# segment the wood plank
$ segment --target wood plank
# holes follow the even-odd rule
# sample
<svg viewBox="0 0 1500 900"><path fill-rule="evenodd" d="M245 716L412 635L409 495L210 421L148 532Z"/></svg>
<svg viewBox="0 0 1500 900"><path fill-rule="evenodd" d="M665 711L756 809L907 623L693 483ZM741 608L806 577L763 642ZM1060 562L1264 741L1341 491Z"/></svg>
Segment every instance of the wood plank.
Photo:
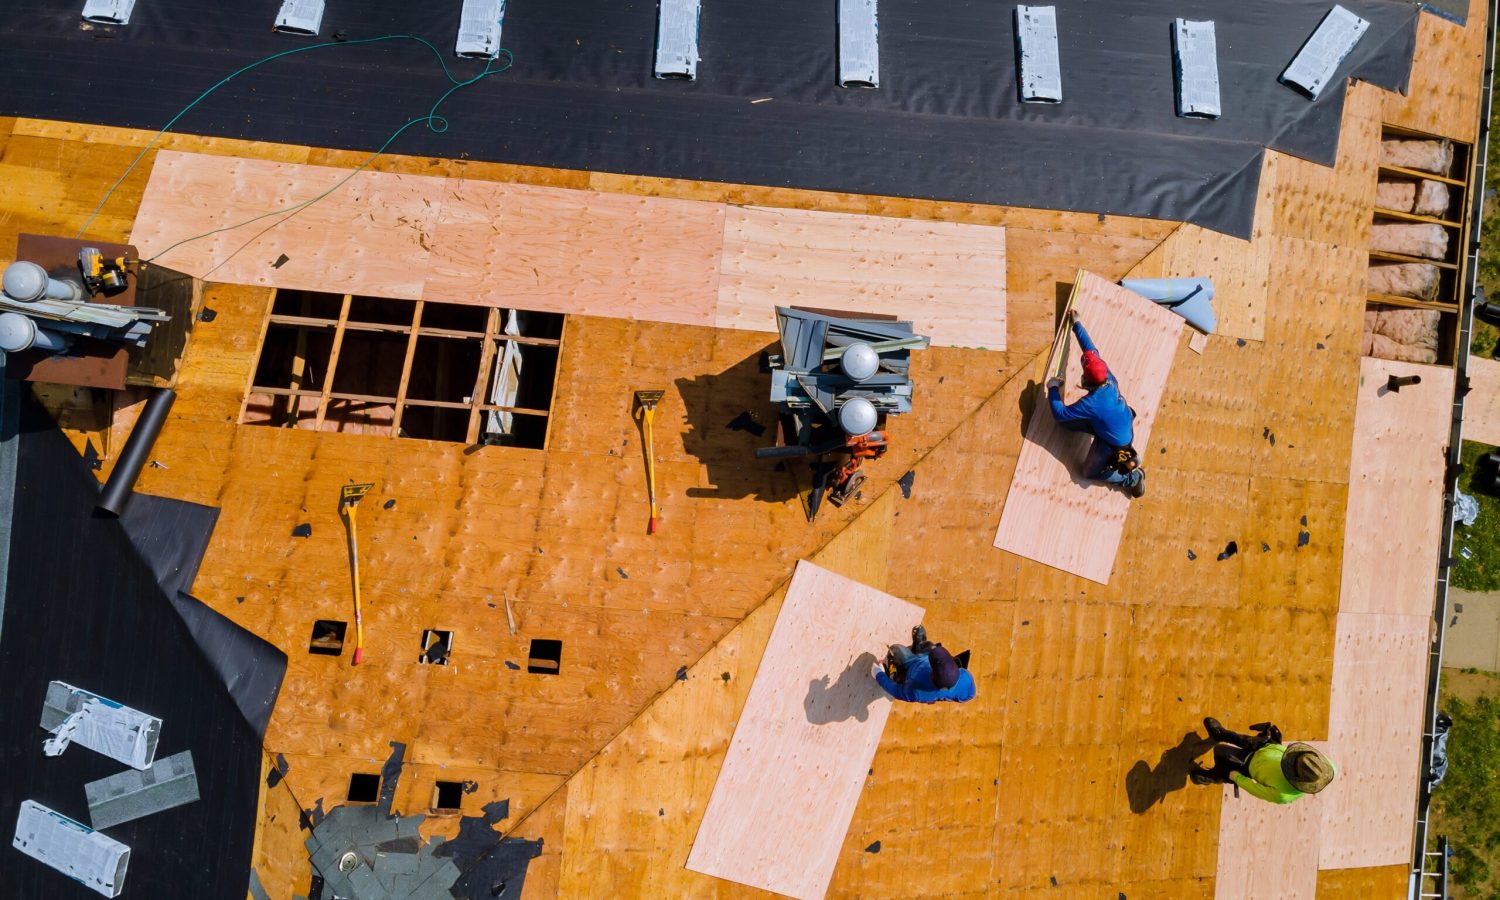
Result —
<svg viewBox="0 0 1500 900"><path fill-rule="evenodd" d="M686 865L691 870L801 898L821 898L825 894L866 775L892 703L867 675L876 650L905 638L922 617L922 609L807 562L799 562ZM770 827L776 821L797 821L797 828Z"/></svg>
<svg viewBox="0 0 1500 900"><path fill-rule="evenodd" d="M1339 609L1340 613L1386 613L1430 616L1440 548L1443 511L1443 483L1453 388L1453 370L1444 367L1362 358L1349 475L1349 497L1345 528ZM1386 385L1389 377L1420 376L1421 383L1391 391Z"/></svg>
<svg viewBox="0 0 1500 900"><path fill-rule="evenodd" d="M1464 440L1471 440L1493 446L1500 446L1500 361L1471 355L1468 366L1471 390L1465 397L1463 434Z"/></svg>
<svg viewBox="0 0 1500 900"><path fill-rule="evenodd" d="M1422 722L1431 617L1427 615L1394 615L1341 612L1338 617L1329 718L1329 754L1339 772L1335 780L1323 793L1320 868L1351 868L1393 865L1410 861L1418 782L1421 771Z"/></svg>
<svg viewBox="0 0 1500 900"><path fill-rule="evenodd" d="M930 336L937 345L1006 348L1006 305L1005 234L1002 228L838 213L731 206L725 216L723 261L714 325L776 332L775 307L792 305L891 315L914 322L917 333Z"/></svg>
<svg viewBox="0 0 1500 900"><path fill-rule="evenodd" d="M1470 0L1466 25L1462 26L1434 15L1419 16L1418 32L1407 89L1402 95L1385 94L1384 121L1412 129L1472 143L1476 140L1482 85L1488 3L1483 0Z"/></svg>
<svg viewBox="0 0 1500 900"><path fill-rule="evenodd" d="M1455 186L1466 186L1467 182L1463 179L1389 164L1381 164L1377 169L1382 174L1390 174L1420 179L1436 181Z"/></svg>
<svg viewBox="0 0 1500 900"><path fill-rule="evenodd" d="M1452 270L1458 270L1458 263L1448 262L1438 260L1386 251L1372 249L1368 252L1371 259L1396 262L1429 264L1435 266Z"/></svg>
<svg viewBox="0 0 1500 900"><path fill-rule="evenodd" d="M1318 872L1317 888L1319 900L1369 900L1373 898L1400 898L1408 896L1411 867L1407 864L1353 869L1323 869Z"/></svg>
<svg viewBox="0 0 1500 900"><path fill-rule="evenodd" d="M367 171L355 173L334 168L163 151L158 154L133 230L144 258L162 257L163 263L198 277L242 284L415 299L420 297L442 195L442 179ZM331 189L331 194L294 213L284 212ZM171 247L178 242L222 228L229 230Z"/></svg>
<svg viewBox="0 0 1500 900"><path fill-rule="evenodd" d="M723 206L701 202L604 194L566 189L457 180L446 185L446 201L433 246L434 258L423 296L429 301L469 303L563 313L599 315L698 325L712 324L723 232Z"/></svg>
<svg viewBox="0 0 1500 900"><path fill-rule="evenodd" d="M1265 802L1246 793L1236 797L1233 785L1225 785L1222 792L1217 863L1215 873L1215 900L1314 900L1317 896L1321 826L1326 794L1304 796L1292 804L1282 805ZM1325 750L1320 741L1313 744Z"/></svg>
<svg viewBox="0 0 1500 900"><path fill-rule="evenodd" d="M993 546L1100 583L1108 583L1132 498L1109 486L1082 481L1081 471L1091 447L1090 437L1060 427L1041 398L1033 414L996 534ZM1149 434L1180 340L1185 320L1161 307L1090 273L1082 273L1076 311L1119 382L1124 395L1136 413L1134 445L1148 462ZM1065 403L1081 397L1079 353L1069 353Z"/></svg>
<svg viewBox="0 0 1500 900"><path fill-rule="evenodd" d="M1377 206L1374 210L1375 216L1411 222L1437 224L1453 228L1462 228L1462 223L1448 220L1437 217L1404 211L1385 209Z"/></svg>

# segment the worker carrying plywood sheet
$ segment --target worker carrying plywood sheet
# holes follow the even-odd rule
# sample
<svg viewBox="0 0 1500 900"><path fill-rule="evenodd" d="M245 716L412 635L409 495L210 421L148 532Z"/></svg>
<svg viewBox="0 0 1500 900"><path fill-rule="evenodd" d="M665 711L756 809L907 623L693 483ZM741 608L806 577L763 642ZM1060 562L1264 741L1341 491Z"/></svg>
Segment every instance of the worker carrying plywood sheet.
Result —
<svg viewBox="0 0 1500 900"><path fill-rule="evenodd" d="M893 699L909 702L930 703L945 701L964 703L976 697L976 688L972 677L964 665L940 644L936 644L927 639L925 628L919 625L913 628L911 647L896 644L890 645L885 664L875 663L870 674Z"/></svg>
<svg viewBox="0 0 1500 900"><path fill-rule="evenodd" d="M1291 803L1303 796L1321 791L1334 779L1336 772L1333 762L1315 748L1305 743L1284 744L1279 728L1268 722L1252 725L1253 736L1231 732L1213 717L1206 717L1203 722L1209 738L1214 743L1212 768L1194 767L1189 776L1194 783L1201 785L1232 783L1259 799L1281 804Z"/></svg>
<svg viewBox="0 0 1500 900"><path fill-rule="evenodd" d="M1082 349L1082 387L1089 393L1073 404L1063 404L1060 392L1063 381L1057 377L1050 378L1047 384L1048 397L1056 422L1070 430L1089 434L1095 439L1085 467L1085 478L1125 489L1133 497L1144 496L1144 471L1141 467L1138 453L1133 446L1135 413L1124 400L1118 383L1074 312L1068 313L1072 331Z"/></svg>

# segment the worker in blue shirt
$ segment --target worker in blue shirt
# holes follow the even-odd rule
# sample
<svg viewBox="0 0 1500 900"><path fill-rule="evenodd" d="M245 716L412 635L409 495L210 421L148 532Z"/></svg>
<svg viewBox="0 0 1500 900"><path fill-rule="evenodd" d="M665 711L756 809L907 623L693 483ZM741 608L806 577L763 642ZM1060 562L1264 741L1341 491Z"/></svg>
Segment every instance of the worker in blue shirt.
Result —
<svg viewBox="0 0 1500 900"><path fill-rule="evenodd" d="M940 645L927 641L925 630L920 625L913 630L913 643L910 649L900 645L892 645L888 657L892 667L901 678L898 683L879 662L872 667L872 677L894 699L907 702L932 703L941 701L966 702L976 697L974 681L969 672L961 668L951 653Z"/></svg>
<svg viewBox="0 0 1500 900"><path fill-rule="evenodd" d="M1073 404L1064 404L1060 395L1061 379L1051 377L1047 384L1048 397L1055 420L1065 428L1089 434L1094 438L1085 472L1087 478L1122 488L1136 498L1144 495L1144 471L1140 466L1139 457L1132 444L1134 412L1121 395L1118 384L1081 323L1070 311L1071 328L1082 349L1081 359L1083 370L1081 384L1089 393Z"/></svg>

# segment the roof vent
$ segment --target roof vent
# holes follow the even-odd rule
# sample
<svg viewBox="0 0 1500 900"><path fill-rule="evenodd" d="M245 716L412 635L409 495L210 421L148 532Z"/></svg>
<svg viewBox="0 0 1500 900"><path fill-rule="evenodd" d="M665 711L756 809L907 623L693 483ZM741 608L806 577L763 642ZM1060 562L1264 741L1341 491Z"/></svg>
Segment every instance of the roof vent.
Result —
<svg viewBox="0 0 1500 900"><path fill-rule="evenodd" d="M92 23L110 25L123 25L128 24L136 0L86 0L81 14L83 19Z"/></svg>
<svg viewBox="0 0 1500 900"><path fill-rule="evenodd" d="M498 57L505 4L504 0L464 0L455 51L460 58L491 59Z"/></svg>
<svg viewBox="0 0 1500 900"><path fill-rule="evenodd" d="M696 67L700 58L698 43L700 12L700 0L661 0L659 7L658 31L654 74L656 78L694 80L696 76Z"/></svg>
<svg viewBox="0 0 1500 900"><path fill-rule="evenodd" d="M838 9L839 44L838 49L838 82L841 87L878 88L879 70L877 0L839 0Z"/></svg>
<svg viewBox="0 0 1500 900"><path fill-rule="evenodd" d="M1369 23L1341 6L1335 5L1328 13L1281 76L1282 82L1306 93L1315 99L1332 79L1338 68L1369 27Z"/></svg>
<svg viewBox="0 0 1500 900"><path fill-rule="evenodd" d="M284 0L274 26L274 30L287 33L316 36L320 30L325 6L324 0Z"/></svg>
<svg viewBox="0 0 1500 900"><path fill-rule="evenodd" d="M1178 115L1183 117L1206 118L1217 118L1221 113L1215 27L1213 21L1192 21L1177 18L1173 27L1174 67L1177 77L1176 94Z"/></svg>
<svg viewBox="0 0 1500 900"><path fill-rule="evenodd" d="M1058 39L1055 6L1020 6L1015 9L1017 42L1019 90L1022 102L1039 103L1056 103L1062 100Z"/></svg>

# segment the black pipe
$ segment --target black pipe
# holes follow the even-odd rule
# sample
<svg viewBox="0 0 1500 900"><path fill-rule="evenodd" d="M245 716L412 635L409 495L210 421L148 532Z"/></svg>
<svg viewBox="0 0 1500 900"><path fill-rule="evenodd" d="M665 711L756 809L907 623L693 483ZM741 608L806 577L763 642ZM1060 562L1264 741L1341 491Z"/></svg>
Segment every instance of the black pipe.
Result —
<svg viewBox="0 0 1500 900"><path fill-rule="evenodd" d="M1415 385L1421 383L1421 377L1417 375L1403 376L1389 375L1386 389L1397 393L1403 387Z"/></svg>
<svg viewBox="0 0 1500 900"><path fill-rule="evenodd" d="M158 388L149 397L124 447L120 457L101 491L96 510L113 517L119 517L130 497L141 471L175 401L176 392L169 388Z"/></svg>

